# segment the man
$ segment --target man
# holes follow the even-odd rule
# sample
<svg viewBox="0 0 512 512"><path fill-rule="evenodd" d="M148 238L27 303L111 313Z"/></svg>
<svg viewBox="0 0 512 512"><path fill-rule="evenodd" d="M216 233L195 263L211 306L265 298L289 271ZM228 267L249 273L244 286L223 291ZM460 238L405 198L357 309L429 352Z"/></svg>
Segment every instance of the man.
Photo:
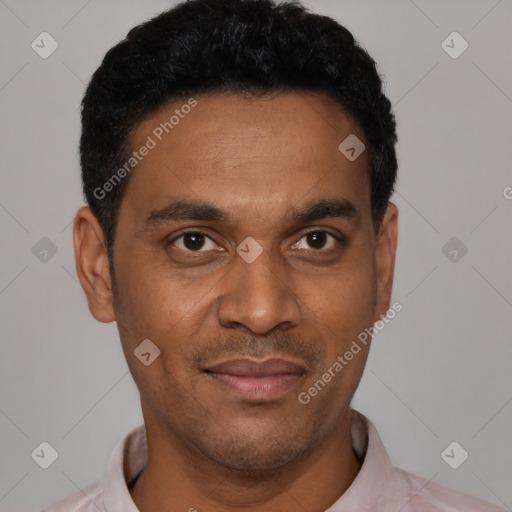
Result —
<svg viewBox="0 0 512 512"><path fill-rule="evenodd" d="M130 432L113 451L106 478L46 510L107 512L250 511L494 511L498 508L392 467L373 424L350 406L367 358L373 324L399 308L391 299L397 235L397 207L389 202L397 175L395 120L372 58L355 42L351 34L332 19L309 13L298 4L275 5L269 0L191 0L131 30L126 39L110 50L94 75L83 99L81 153L84 192L89 206L78 210L74 223L75 265L93 317L102 322L117 322L125 357L140 394L144 425Z"/></svg>

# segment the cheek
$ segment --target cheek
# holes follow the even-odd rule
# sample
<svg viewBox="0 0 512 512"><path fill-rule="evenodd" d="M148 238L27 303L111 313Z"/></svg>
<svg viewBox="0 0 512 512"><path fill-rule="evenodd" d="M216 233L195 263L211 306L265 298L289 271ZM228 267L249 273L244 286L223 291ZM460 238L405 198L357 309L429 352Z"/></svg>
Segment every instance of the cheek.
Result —
<svg viewBox="0 0 512 512"><path fill-rule="evenodd" d="M362 331L373 324L374 312L376 304L376 287L374 261L363 250L345 261L336 271L320 280L310 280L307 287L303 289L302 299L322 327L322 323L328 332L328 337L338 339L341 344L351 338L356 337Z"/></svg>
<svg viewBox="0 0 512 512"><path fill-rule="evenodd" d="M183 398L183 382L188 382L190 387L190 376L182 363L192 336L187 331L188 320L187 311L191 306L184 298L179 286L174 286L172 282L157 278L149 272L147 273L140 267L130 269L129 278L124 277L123 284L119 288L120 300L116 309L117 322L123 350L132 376L140 392L157 408L158 397L171 408L178 405ZM151 363L147 365L138 357L142 352L139 348L144 340L150 340L149 349Z"/></svg>
<svg viewBox="0 0 512 512"><path fill-rule="evenodd" d="M372 326L376 295L376 288L370 261L368 265L352 265L349 272L339 273L337 278L326 281L316 288L316 294L308 296L308 303L312 313L311 322L318 332L322 332L325 345L325 353L321 370L314 374L303 389L306 399L310 400L318 414L323 416L326 423L335 422L342 408L349 404L361 378L367 360L371 339L366 329ZM337 403L339 407L332 406Z"/></svg>
<svg viewBox="0 0 512 512"><path fill-rule="evenodd" d="M183 371L181 362L194 342L201 339L200 335L214 298L215 288L213 279L204 278L194 284L184 282L179 271L162 268L153 262L137 260L130 261L119 258L118 298L115 309L118 326L125 354L128 359L133 359L133 351L145 338L150 340L160 349L160 354L154 365L161 368L161 372L167 372L177 375ZM134 370L140 372L138 361L134 362Z"/></svg>
<svg viewBox="0 0 512 512"><path fill-rule="evenodd" d="M136 324L138 330L152 330L160 325L165 318L169 328L172 324L173 317L178 317L186 307L181 300L186 293L186 288L179 279L179 272L170 273L168 269L162 268L157 258L152 257L151 254L139 254L135 251L131 253L128 251L117 259L116 275L118 275L118 299L117 306L119 313L127 323Z"/></svg>

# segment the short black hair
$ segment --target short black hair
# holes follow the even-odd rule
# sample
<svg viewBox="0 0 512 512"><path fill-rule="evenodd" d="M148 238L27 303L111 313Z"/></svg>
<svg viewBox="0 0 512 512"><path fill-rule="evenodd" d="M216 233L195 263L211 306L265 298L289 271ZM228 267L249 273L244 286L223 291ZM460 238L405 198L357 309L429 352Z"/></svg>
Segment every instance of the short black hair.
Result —
<svg viewBox="0 0 512 512"><path fill-rule="evenodd" d="M195 94L223 92L257 95L295 90L326 92L350 114L364 133L370 173L372 221L377 232L395 185L397 172L395 148L397 140L395 119L375 62L347 29L330 17L312 13L295 0L277 3L270 0L190 0L181 3L130 30L125 39L110 49L93 75L83 98L81 114L82 126L80 153L84 196L103 229L111 265L118 208L129 176L113 184L112 179L131 156L127 140L133 128L169 101L190 98Z"/></svg>

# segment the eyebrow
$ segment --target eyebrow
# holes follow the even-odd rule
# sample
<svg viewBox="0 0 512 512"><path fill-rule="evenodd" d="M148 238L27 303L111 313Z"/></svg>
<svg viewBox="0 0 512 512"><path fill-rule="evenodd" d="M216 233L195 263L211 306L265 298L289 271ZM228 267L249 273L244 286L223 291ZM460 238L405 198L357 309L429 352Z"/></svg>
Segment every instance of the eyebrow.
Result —
<svg viewBox="0 0 512 512"><path fill-rule="evenodd" d="M153 227L161 223L174 222L186 220L205 221L212 221L226 222L229 218L229 214L218 207L210 203L185 199L176 199L161 209L153 210L146 218L144 223L148 228ZM336 197L334 198L326 198L314 200L298 208L292 208L287 217L298 222L309 222L325 218L337 218L351 220L359 218L359 213L355 206L349 201L343 198Z"/></svg>
<svg viewBox="0 0 512 512"><path fill-rule="evenodd" d="M178 199L173 201L162 209L152 211L147 217L144 222L148 226L154 225L165 222L185 220L212 221L226 221L228 216L219 208L209 203L182 199Z"/></svg>
<svg viewBox="0 0 512 512"><path fill-rule="evenodd" d="M350 220L359 218L359 213L355 206L349 201L343 198L327 198L325 199L315 200L297 209L292 208L291 217L296 220L302 222L308 222L325 218L337 218Z"/></svg>

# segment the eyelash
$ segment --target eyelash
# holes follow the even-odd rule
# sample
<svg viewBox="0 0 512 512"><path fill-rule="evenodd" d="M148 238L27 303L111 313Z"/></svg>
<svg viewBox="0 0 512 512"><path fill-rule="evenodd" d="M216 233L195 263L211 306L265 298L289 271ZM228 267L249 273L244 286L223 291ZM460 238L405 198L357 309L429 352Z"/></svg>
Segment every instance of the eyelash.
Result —
<svg viewBox="0 0 512 512"><path fill-rule="evenodd" d="M329 231L317 229L314 229L304 233L299 239L299 241L309 235L313 233L323 233L330 236L336 240L339 245L345 243L345 238L342 236L333 234ZM195 230L192 230L185 232L174 238L166 242L166 247L170 246L178 240L183 238L187 235L194 234L203 236L214 242L216 242L206 233L201 231ZM199 254L208 252L210 251L193 251L186 249L179 249L190 254ZM319 253L322 252L329 252L329 250L319 249L308 249L311 251Z"/></svg>

